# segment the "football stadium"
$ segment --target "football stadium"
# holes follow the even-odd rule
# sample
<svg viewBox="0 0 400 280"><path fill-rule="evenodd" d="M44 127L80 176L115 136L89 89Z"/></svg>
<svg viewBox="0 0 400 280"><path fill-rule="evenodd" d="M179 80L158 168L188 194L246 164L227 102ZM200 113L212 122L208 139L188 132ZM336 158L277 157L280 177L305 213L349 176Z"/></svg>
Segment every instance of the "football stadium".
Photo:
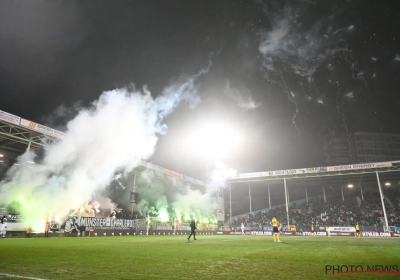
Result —
<svg viewBox="0 0 400 280"><path fill-rule="evenodd" d="M317 279L400 279L400 6L400 1L327 0L171 0L0 0L0 280L27 279L31 280L242 279L304 280Z"/></svg>
<svg viewBox="0 0 400 280"><path fill-rule="evenodd" d="M185 279L195 276L201 279L263 279L272 274L279 279L319 279L327 277L378 279L396 278L400 274L398 250L400 228L399 211L400 195L398 191L400 163L396 161L246 173L221 172L219 178L205 183L196 179L145 161L139 161L129 174L116 173L105 188L80 205L63 192L64 201L51 202L37 195L38 190L27 187L7 191L14 196L1 206L3 237L1 243L2 260L0 264L0 279ZM12 114L0 111L0 129L2 149L2 189L7 188L12 182L23 176L35 181L33 174L40 173L50 147L63 142L64 133ZM279 223L279 243L274 241L271 221L275 216ZM195 239L187 240L191 230L190 221L196 221ZM24 156L34 149L36 161Z"/></svg>

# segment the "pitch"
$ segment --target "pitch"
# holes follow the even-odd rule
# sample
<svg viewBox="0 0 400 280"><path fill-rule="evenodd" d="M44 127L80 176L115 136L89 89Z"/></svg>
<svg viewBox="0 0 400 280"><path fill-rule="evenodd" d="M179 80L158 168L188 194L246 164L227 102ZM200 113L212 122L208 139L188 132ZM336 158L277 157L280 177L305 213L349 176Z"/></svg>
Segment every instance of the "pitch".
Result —
<svg viewBox="0 0 400 280"><path fill-rule="evenodd" d="M315 237L281 237L282 243L274 243L272 237L262 236L197 236L197 241L187 241L185 234L177 236L142 236L108 237L56 238L26 238L0 239L0 279L170 279L319 279L323 278L344 279L397 279L400 274L362 273L338 275L326 271L328 265L361 265L365 269L369 266L391 266L391 273L396 272L396 265L400 271L399 238Z"/></svg>

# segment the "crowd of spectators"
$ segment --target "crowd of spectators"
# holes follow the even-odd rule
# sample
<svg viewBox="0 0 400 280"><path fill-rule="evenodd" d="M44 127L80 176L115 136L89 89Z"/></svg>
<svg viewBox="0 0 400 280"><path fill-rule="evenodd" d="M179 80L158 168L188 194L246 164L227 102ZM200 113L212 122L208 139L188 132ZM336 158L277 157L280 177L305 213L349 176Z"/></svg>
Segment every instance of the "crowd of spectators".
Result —
<svg viewBox="0 0 400 280"><path fill-rule="evenodd" d="M309 231L312 225L316 228L330 226L354 226L357 222L363 227L382 227L384 224L384 214L381 201L379 194L366 194L363 199L358 196L348 196L344 199L340 196L324 200L320 197L310 199L308 203L305 202L301 204L291 203L289 209L289 217L291 225L295 225L298 231ZM247 214L235 217L233 227L238 227L242 223L247 227L255 228L263 226L268 226L274 215L282 224L287 225L287 219L286 206L284 205L267 210L259 211L254 214ZM400 203L400 192L394 190L391 192L386 192L385 195L389 200L385 199L385 208L389 226L400 226L400 213L399 209Z"/></svg>

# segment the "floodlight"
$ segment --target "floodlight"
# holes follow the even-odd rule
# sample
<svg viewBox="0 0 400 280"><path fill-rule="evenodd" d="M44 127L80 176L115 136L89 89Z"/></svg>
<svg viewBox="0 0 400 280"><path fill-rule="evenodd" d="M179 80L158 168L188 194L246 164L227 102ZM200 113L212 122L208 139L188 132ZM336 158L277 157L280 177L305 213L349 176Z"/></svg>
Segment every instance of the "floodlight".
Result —
<svg viewBox="0 0 400 280"><path fill-rule="evenodd" d="M0 158L3 157L3 154L0 154Z"/></svg>
<svg viewBox="0 0 400 280"><path fill-rule="evenodd" d="M209 159L215 160L228 154L229 153L234 151L234 149L238 149L241 141L241 138L239 134L234 128L233 126L226 123L215 122L206 124L199 128L195 133L191 135L190 143L193 148L203 155L204 155Z"/></svg>
<svg viewBox="0 0 400 280"><path fill-rule="evenodd" d="M386 186L390 186L392 184L390 182L386 182L385 185Z"/></svg>
<svg viewBox="0 0 400 280"><path fill-rule="evenodd" d="M348 188L353 188L353 185L352 184L348 184Z"/></svg>

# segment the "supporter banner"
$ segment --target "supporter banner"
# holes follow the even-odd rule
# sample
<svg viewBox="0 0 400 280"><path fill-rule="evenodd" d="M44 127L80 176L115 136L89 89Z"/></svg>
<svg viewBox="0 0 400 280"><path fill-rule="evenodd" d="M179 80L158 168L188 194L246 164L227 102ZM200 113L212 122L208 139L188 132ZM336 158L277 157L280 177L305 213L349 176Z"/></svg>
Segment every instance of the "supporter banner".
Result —
<svg viewBox="0 0 400 280"><path fill-rule="evenodd" d="M142 228L143 224L145 224L145 219L139 219L132 220L122 219L102 218L82 217L72 216L67 219L65 223L61 228L67 233L72 232L79 232L84 230L88 231L90 229L131 229L129 228L137 229Z"/></svg>
<svg viewBox="0 0 400 280"><path fill-rule="evenodd" d="M327 231L332 232L356 232L355 227L328 227Z"/></svg>
<svg viewBox="0 0 400 280"><path fill-rule="evenodd" d="M20 117L16 116L0 110L0 120L8 122L13 124L18 125L20 124Z"/></svg>
<svg viewBox="0 0 400 280"><path fill-rule="evenodd" d="M48 127L43 125L38 124L34 122L21 118L20 121L20 126L28 128L28 129L36 131L50 136L55 138L62 139L65 135L65 133Z"/></svg>

